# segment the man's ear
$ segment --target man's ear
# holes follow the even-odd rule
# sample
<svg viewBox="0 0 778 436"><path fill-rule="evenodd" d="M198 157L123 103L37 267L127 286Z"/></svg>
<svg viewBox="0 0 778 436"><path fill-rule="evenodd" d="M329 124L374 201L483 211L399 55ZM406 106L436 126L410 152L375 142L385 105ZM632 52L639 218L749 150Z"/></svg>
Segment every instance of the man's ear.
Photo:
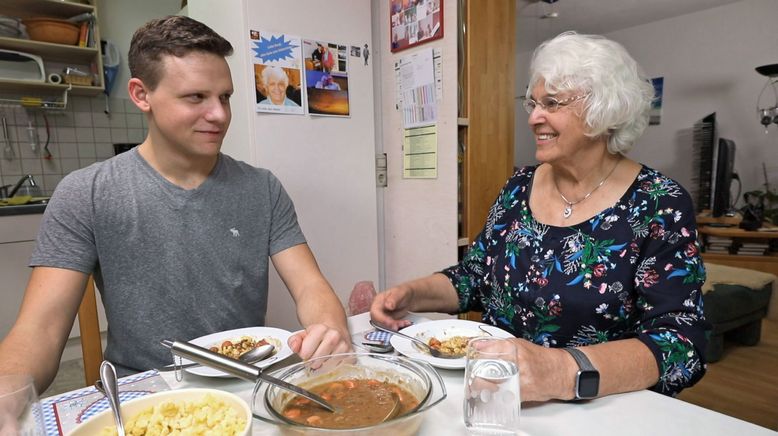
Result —
<svg viewBox="0 0 778 436"><path fill-rule="evenodd" d="M148 101L148 87L138 78L131 78L128 83L128 95L133 102L142 112L146 113L150 111L150 104Z"/></svg>

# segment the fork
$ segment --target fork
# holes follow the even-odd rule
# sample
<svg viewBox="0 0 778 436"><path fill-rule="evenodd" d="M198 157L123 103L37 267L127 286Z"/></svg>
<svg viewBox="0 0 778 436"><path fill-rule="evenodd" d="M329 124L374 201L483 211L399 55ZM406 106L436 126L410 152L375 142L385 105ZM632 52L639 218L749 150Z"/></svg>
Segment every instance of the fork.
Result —
<svg viewBox="0 0 778 436"><path fill-rule="evenodd" d="M423 341L415 337L410 336L395 330L389 328L373 320L369 320L370 324L375 328L382 331L408 339L421 346L426 351L434 357L448 359L456 359L462 356L445 353L443 353L436 349L431 347L430 345Z"/></svg>

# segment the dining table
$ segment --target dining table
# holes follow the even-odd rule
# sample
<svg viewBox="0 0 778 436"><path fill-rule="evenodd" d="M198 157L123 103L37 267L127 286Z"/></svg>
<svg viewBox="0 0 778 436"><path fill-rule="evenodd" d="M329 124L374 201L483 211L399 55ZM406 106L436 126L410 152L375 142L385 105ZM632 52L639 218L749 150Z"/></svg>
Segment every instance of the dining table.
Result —
<svg viewBox="0 0 778 436"><path fill-rule="evenodd" d="M670 397L646 389L579 402L551 401L540 403L524 403L521 407L520 427L516 433L521 436L615 435L724 436L778 436L778 432ZM251 405L255 384L242 379L199 375L195 372L163 370L148 371L120 379L120 392L124 388L122 401L161 390L193 388L211 388L234 393ZM464 370L436 368L446 389L446 398L425 412L418 432L418 436L469 435L463 419ZM47 435L58 436L74 425L73 419L86 420L101 410L100 402L105 402L92 386L41 399ZM367 352L359 339L372 329L368 312L349 317L348 322L355 351ZM252 435L273 436L282 434L278 426L255 418L252 423ZM292 354L269 366L265 371L274 371L299 361L298 357ZM425 314L412 314L410 318L419 328L429 319Z"/></svg>
<svg viewBox="0 0 778 436"><path fill-rule="evenodd" d="M522 405L519 436L622 435L708 436L713 435L758 436L777 436L778 432L670 397L647 390L611 395L587 401L576 402L554 401ZM444 400L426 412L418 436L469 435L463 419L464 370L437 369L445 384L447 396ZM178 377L173 371L160 373L171 389L194 388L213 388L228 391L236 394L251 404L254 386L251 382L229 378L209 378L186 373ZM348 320L350 332L355 333L371 330L368 313L350 316ZM254 418L252 430L255 436L278 435L281 431L273 425ZM276 363L270 370L288 361ZM359 351L359 344L355 343L355 350Z"/></svg>

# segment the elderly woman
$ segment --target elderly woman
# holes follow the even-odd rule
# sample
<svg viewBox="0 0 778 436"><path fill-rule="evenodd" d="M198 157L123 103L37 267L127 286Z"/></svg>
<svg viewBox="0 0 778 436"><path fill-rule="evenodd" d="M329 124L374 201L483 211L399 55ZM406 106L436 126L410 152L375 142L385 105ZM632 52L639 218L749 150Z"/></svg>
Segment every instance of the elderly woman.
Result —
<svg viewBox="0 0 778 436"><path fill-rule="evenodd" d="M410 311L463 312L473 310L483 311L483 321L514 333L522 401L587 399L616 393L648 388L672 396L697 382L705 373L706 322L703 315L701 288L705 275L698 248L695 218L690 196L680 185L657 171L623 156L646 128L653 89L622 45L599 36L562 33L538 47L533 55L530 84L524 104L535 139L538 165L521 168L508 180L491 209L485 226L461 263L436 274L402 284L378 295L370 308L373 319L398 329L410 323L402 318Z"/></svg>
<svg viewBox="0 0 778 436"><path fill-rule="evenodd" d="M286 73L281 67L273 66L268 66L263 69L261 73L261 79L265 92L267 98L259 102L259 104L300 107L292 100L287 98L286 91L289 84L289 79Z"/></svg>

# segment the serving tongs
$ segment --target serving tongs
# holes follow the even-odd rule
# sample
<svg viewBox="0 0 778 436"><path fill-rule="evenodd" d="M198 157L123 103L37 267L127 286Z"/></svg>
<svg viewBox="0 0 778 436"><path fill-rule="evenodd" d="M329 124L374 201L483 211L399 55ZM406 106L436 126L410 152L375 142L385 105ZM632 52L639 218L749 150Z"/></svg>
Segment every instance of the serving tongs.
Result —
<svg viewBox="0 0 778 436"><path fill-rule="evenodd" d="M295 393L314 402L330 412L334 412L337 410L321 397L305 389L264 373L263 369L214 352L189 342L164 339L160 343L177 356L183 357L206 366L220 370L245 380L257 383L261 380L285 390Z"/></svg>

